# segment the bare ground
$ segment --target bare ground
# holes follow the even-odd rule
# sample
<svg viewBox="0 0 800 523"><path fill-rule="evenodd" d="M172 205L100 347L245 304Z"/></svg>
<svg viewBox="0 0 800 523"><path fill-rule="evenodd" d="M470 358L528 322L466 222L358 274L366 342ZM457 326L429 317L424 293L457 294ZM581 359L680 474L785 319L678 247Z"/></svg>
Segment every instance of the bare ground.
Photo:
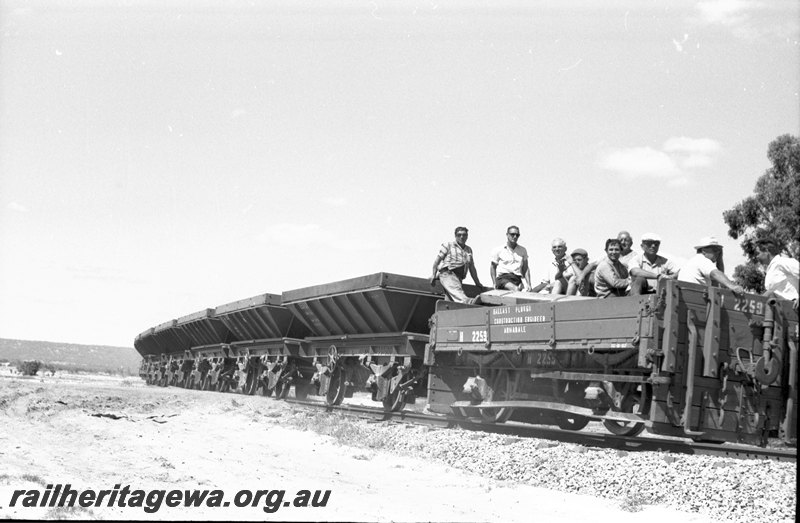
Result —
<svg viewBox="0 0 800 523"><path fill-rule="evenodd" d="M139 379L67 375L29 379L0 375L0 518L27 519L42 518L371 521L596 521L635 522L711 521L706 517L656 506L625 506L611 500L533 487L527 484L493 480L427 460L346 444L346 432L338 437L319 434L314 425L326 421L287 403L267 398L144 386ZM254 507L162 507L153 514L134 507L49 508L9 506L14 489L41 489L56 483L70 483L74 489L111 489L116 485L130 485L130 489L223 489L228 501L241 489L285 490L287 500L300 490L331 490L326 507L282 507L274 513L265 513L262 503ZM298 425L298 417L308 420Z"/></svg>

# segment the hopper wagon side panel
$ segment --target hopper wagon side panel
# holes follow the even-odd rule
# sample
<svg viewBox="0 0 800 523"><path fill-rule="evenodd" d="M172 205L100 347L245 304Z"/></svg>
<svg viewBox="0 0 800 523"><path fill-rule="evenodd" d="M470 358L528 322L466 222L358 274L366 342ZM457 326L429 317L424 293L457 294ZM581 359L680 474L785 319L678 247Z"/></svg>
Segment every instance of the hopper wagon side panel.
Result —
<svg viewBox="0 0 800 523"><path fill-rule="evenodd" d="M199 346L216 344L229 343L235 339L233 334L225 325L222 321L215 317L214 309L205 309L202 311L176 319L176 324L190 340L192 346Z"/></svg>
<svg viewBox="0 0 800 523"><path fill-rule="evenodd" d="M433 313L436 302L443 296L424 279L385 273L378 273L328 284L283 292L283 304L316 336L398 333L402 332L429 333L428 320Z"/></svg>
<svg viewBox="0 0 800 523"><path fill-rule="evenodd" d="M215 315L233 335L236 341L285 338L303 338L310 332L294 316L287 308L281 305L279 295L271 294L264 294L215 308Z"/></svg>

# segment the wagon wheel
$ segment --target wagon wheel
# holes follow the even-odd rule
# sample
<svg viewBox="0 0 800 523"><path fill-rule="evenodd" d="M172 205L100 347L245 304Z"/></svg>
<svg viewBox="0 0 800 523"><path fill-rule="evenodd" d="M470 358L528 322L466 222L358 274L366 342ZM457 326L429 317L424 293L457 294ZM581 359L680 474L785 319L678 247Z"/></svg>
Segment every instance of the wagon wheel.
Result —
<svg viewBox="0 0 800 523"><path fill-rule="evenodd" d="M402 410L405 404L406 394L399 385L392 391L387 391L383 401L384 410L387 412L398 412Z"/></svg>
<svg viewBox="0 0 800 523"><path fill-rule="evenodd" d="M624 422L612 420L603 420L604 425L608 431L615 435L632 437L641 433L645 427L644 423L628 422ZM634 391L626 394L622 402L620 412L638 414L646 412L646 408L642 408L639 395Z"/></svg>
<svg viewBox="0 0 800 523"><path fill-rule="evenodd" d="M280 382L280 377L283 372L283 367L272 367L272 369L267 371L261 381L263 385L263 395L270 398L275 392L275 397L279 400L281 391ZM270 383L274 374L279 375L274 379L272 387L270 387ZM271 371L277 369L277 371L273 372Z"/></svg>
<svg viewBox="0 0 800 523"><path fill-rule="evenodd" d="M585 417L562 412L557 419L557 426L564 430L578 431L586 427L590 421L590 419Z"/></svg>
<svg viewBox="0 0 800 523"><path fill-rule="evenodd" d="M246 383L243 392L247 395L254 395L257 391L259 384L259 368L249 368Z"/></svg>
<svg viewBox="0 0 800 523"><path fill-rule="evenodd" d="M511 377L511 371L500 369L495 372L491 380L491 387L493 391L492 401L506 401L510 400L515 392L517 381L516 377ZM480 408L480 414L482 419L487 422L494 423L503 423L509 419L513 413L514 409L509 407L504 408Z"/></svg>
<svg viewBox="0 0 800 523"><path fill-rule="evenodd" d="M288 395L288 393L291 387L291 383L284 378L283 374L276 382L274 390L276 399L285 399Z"/></svg>
<svg viewBox="0 0 800 523"><path fill-rule="evenodd" d="M261 384L261 394L268 398L272 395L272 391L276 390L274 389L269 388L269 381L270 380L265 377L263 378L259 378L259 380L258 380Z"/></svg>
<svg viewBox="0 0 800 523"><path fill-rule="evenodd" d="M326 395L326 404L330 406L341 404L344 398L346 387L346 376L344 370L341 365L338 364L333 367L329 380L328 389Z"/></svg>

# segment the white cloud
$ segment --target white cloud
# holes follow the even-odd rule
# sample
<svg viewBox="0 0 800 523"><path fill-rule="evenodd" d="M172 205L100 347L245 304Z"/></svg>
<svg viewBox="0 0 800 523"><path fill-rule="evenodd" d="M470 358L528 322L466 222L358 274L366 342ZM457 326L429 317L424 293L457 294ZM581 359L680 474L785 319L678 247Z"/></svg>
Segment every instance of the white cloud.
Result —
<svg viewBox="0 0 800 523"><path fill-rule="evenodd" d="M665 141L660 149L649 147L637 147L607 150L603 153L598 163L602 169L622 174L630 178L641 177L664 178L669 180L669 185L680 186L690 183L693 169L710 167L723 149L717 141L707 138L672 137Z"/></svg>
<svg viewBox="0 0 800 523"><path fill-rule="evenodd" d="M7 205L7 209L11 211L22 213L27 213L29 209L25 206L16 202L12 202Z"/></svg>
<svg viewBox="0 0 800 523"><path fill-rule="evenodd" d="M626 149L619 149L606 153L600 162L601 168L630 176L670 177L679 175L680 171L671 157L664 152L647 147L637 147Z"/></svg>
<svg viewBox="0 0 800 523"><path fill-rule="evenodd" d="M697 8L703 21L708 24L719 24L729 26L741 25L749 20L750 16L748 12L761 7L760 3L746 0L706 0L697 3Z"/></svg>
<svg viewBox="0 0 800 523"><path fill-rule="evenodd" d="M678 160L678 162L681 168L688 169L705 167L709 167L713 163L713 159L711 156L699 154L690 154L685 157Z"/></svg>
<svg viewBox="0 0 800 523"><path fill-rule="evenodd" d="M798 28L796 8L789 2L783 3L774 3L752 0L704 0L697 3L697 14L693 21L702 26L714 26L726 28L736 37L750 40L769 35L781 39L796 38Z"/></svg>
<svg viewBox="0 0 800 523"><path fill-rule="evenodd" d="M717 155L721 152L722 148L719 142L709 138L695 139L684 137L674 137L667 140L663 146L663 150L670 155L680 168L686 170L690 170L696 168L708 167L712 165Z"/></svg>

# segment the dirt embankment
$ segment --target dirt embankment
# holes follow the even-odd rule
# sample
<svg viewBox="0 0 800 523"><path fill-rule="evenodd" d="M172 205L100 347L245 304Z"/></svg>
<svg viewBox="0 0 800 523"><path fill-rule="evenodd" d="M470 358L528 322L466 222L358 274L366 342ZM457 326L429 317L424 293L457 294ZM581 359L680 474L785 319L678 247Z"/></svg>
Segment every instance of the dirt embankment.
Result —
<svg viewBox="0 0 800 523"><path fill-rule="evenodd" d="M323 415L268 398L149 387L134 379L56 377L48 380L0 377L0 518L63 518L372 521L629 521L711 521L708 515L682 513L668 507L647 505L633 495L607 499L535 487L522 482L491 479L475 464L491 451L512 455L516 450L512 444L498 451L490 438L483 441L465 435L476 454L458 466L448 466L429 453L417 452L433 434L417 427L367 427L365 422ZM73 489L144 490L221 489L229 506L167 507L164 501L157 512L146 512L143 507L97 506L88 508L24 507L20 496L15 507L9 505L15 490L40 489L59 483L71 485ZM293 506L298 491L330 492L325 506ZM235 507L233 500L238 491L267 491L253 506ZM286 492L282 503L275 503L278 489ZM404 440L400 446L384 439Z"/></svg>

